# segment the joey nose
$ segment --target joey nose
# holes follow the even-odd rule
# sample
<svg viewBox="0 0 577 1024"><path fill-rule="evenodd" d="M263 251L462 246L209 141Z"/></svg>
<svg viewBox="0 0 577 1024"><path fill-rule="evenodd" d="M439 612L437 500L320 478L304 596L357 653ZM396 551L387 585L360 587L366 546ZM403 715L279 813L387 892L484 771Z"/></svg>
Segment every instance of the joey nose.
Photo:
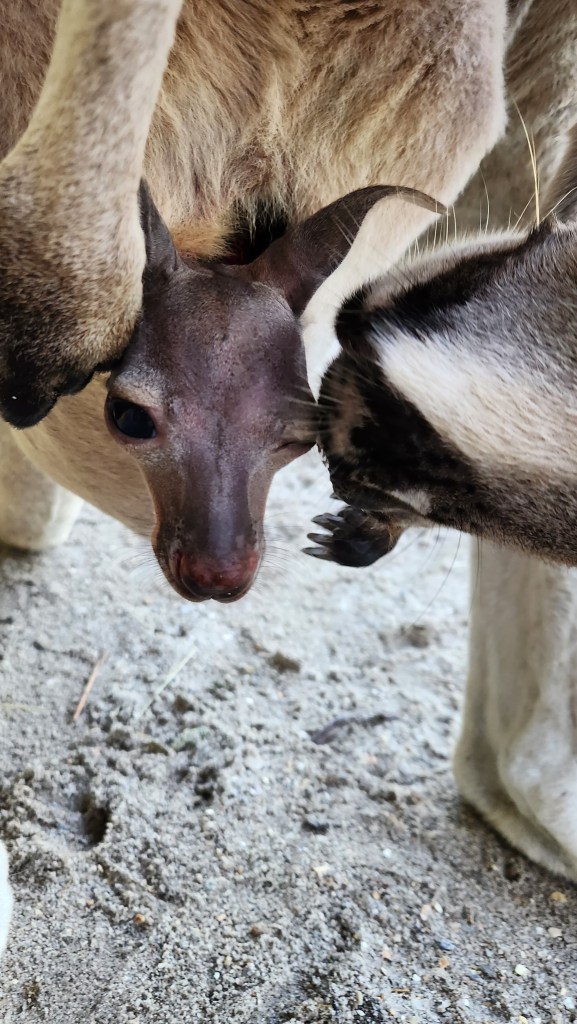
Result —
<svg viewBox="0 0 577 1024"><path fill-rule="evenodd" d="M206 558L198 558L185 554L177 555L174 560L173 569L175 577L182 591L192 601L202 601L212 599L222 602L232 602L239 599L250 589L258 566L259 559L257 553L251 554L242 559L224 563L216 562Z"/></svg>

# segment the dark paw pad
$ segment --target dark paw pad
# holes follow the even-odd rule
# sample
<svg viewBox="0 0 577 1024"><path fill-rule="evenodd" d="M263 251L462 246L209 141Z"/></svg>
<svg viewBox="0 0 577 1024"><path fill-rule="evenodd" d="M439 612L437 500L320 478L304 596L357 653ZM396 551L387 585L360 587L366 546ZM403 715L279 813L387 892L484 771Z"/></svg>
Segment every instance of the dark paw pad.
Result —
<svg viewBox="0 0 577 1024"><path fill-rule="evenodd" d="M347 506L335 514L324 514L314 518L313 522L324 529L326 533L311 533L307 536L316 546L304 548L305 553L317 558L332 561L344 566L355 567L362 567L370 565L389 552L395 545L399 535L399 531L358 508Z"/></svg>
<svg viewBox="0 0 577 1024"><path fill-rule="evenodd" d="M48 356L45 360L45 365L40 367L33 361L19 357L8 362L4 371L0 374L2 378L0 386L0 417L16 428L32 427L42 420L52 409L59 397L76 394L88 384L93 375L68 365L64 366L56 362L51 371Z"/></svg>

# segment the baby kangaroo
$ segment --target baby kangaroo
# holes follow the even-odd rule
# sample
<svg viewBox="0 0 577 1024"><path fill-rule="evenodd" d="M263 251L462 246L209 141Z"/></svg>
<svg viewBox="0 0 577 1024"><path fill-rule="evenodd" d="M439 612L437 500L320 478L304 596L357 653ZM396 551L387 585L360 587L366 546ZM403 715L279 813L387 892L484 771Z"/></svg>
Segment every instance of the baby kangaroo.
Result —
<svg viewBox="0 0 577 1024"><path fill-rule="evenodd" d="M319 401L319 444L327 460L334 490L349 506L335 516L320 516L315 520L327 533L310 535L316 546L309 553L348 565L367 565L389 551L407 525L438 523L501 542L567 565L577 565L577 339L575 320L577 297L577 228L570 223L577 179L577 146L574 142L554 192L567 197L559 204L558 217L550 216L526 236L507 234L451 246L404 269L405 287L388 278L360 293L341 310L336 329L343 350L324 376Z"/></svg>

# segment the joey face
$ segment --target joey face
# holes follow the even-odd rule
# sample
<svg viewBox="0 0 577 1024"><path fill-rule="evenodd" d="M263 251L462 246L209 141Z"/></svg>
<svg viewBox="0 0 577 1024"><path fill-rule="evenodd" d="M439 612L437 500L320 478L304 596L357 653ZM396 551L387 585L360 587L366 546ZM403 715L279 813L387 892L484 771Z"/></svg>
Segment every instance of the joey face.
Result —
<svg viewBox="0 0 577 1024"><path fill-rule="evenodd" d="M141 322L123 363L110 380L106 412L108 425L117 442L127 447L142 467L153 499L157 521L152 543L159 562L170 583L186 599L232 601L244 595L252 583L263 555L263 518L268 491L275 472L307 450L315 440L314 401L307 385L304 352L296 318L281 295L271 288L224 272L181 265L161 291L147 293Z"/></svg>

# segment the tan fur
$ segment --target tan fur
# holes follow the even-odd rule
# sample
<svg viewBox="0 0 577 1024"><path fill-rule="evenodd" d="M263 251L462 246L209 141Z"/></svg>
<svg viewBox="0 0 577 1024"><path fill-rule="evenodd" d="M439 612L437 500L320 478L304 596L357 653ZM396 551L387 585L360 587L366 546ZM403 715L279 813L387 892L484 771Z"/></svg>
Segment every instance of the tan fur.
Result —
<svg viewBox="0 0 577 1024"><path fill-rule="evenodd" d="M48 467L51 479L130 527L134 532L150 537L154 524L151 501L142 473L136 461L125 451L115 444L102 422L102 411L106 394L104 378L98 376L78 396L62 398L45 422L26 431L11 431L11 437L19 452L24 453L31 463L43 471ZM98 461L98 472L86 473L86 466ZM71 421L74 421L74 437L70 437Z"/></svg>
<svg viewBox="0 0 577 1024"><path fill-rule="evenodd" d="M123 348L140 307L144 248L137 204L137 193L148 129L180 6L179 0L63 0L49 69L27 129L0 165L0 260L3 296L12 289L21 304L29 304L32 310L44 307L74 326L50 344L47 337L27 341L30 349L36 348L40 374L49 375L48 362L53 361L57 374L64 359L86 371ZM18 49L24 42L27 22L19 5L6 4L3 12L7 22L5 29L14 49L3 75L8 123L0 135L7 138L22 118L14 117L13 107L34 98L34 85L23 95ZM37 61L35 68L39 84L46 69ZM47 44L39 45L38 59L47 52ZM55 14L51 0L45 8L46 15ZM0 376L2 371L4 340L0 346Z"/></svg>
<svg viewBox="0 0 577 1024"><path fill-rule="evenodd" d="M360 185L395 180L450 200L503 127L501 64L504 30L503 5L496 0L473 0L464 20L457 17L462 5L455 0L434 6L418 0L376 6L361 0L343 4L323 3L312 8L301 0L286 0L274 5L258 0L239 5L230 0L198 4L185 3L148 140L145 170L158 206L172 230L183 231L200 222L229 228L236 203L250 213L257 199L301 217ZM6 1L2 13L14 49L25 44L15 33L26 32L22 0L15 5ZM131 149L109 118L116 108L103 105L101 115L111 151L116 148L118 164ZM17 54L2 75L6 107L21 104ZM466 119L470 123L460 130L459 145L449 153L447 142L454 129L447 119ZM15 142L13 116L4 125L0 114L0 138ZM421 144L416 152L407 138L405 122ZM101 173L94 184L108 194L110 183ZM44 1L47 23L56 5ZM44 69L39 59L36 69L38 90ZM34 87L30 85L27 102L34 99Z"/></svg>

